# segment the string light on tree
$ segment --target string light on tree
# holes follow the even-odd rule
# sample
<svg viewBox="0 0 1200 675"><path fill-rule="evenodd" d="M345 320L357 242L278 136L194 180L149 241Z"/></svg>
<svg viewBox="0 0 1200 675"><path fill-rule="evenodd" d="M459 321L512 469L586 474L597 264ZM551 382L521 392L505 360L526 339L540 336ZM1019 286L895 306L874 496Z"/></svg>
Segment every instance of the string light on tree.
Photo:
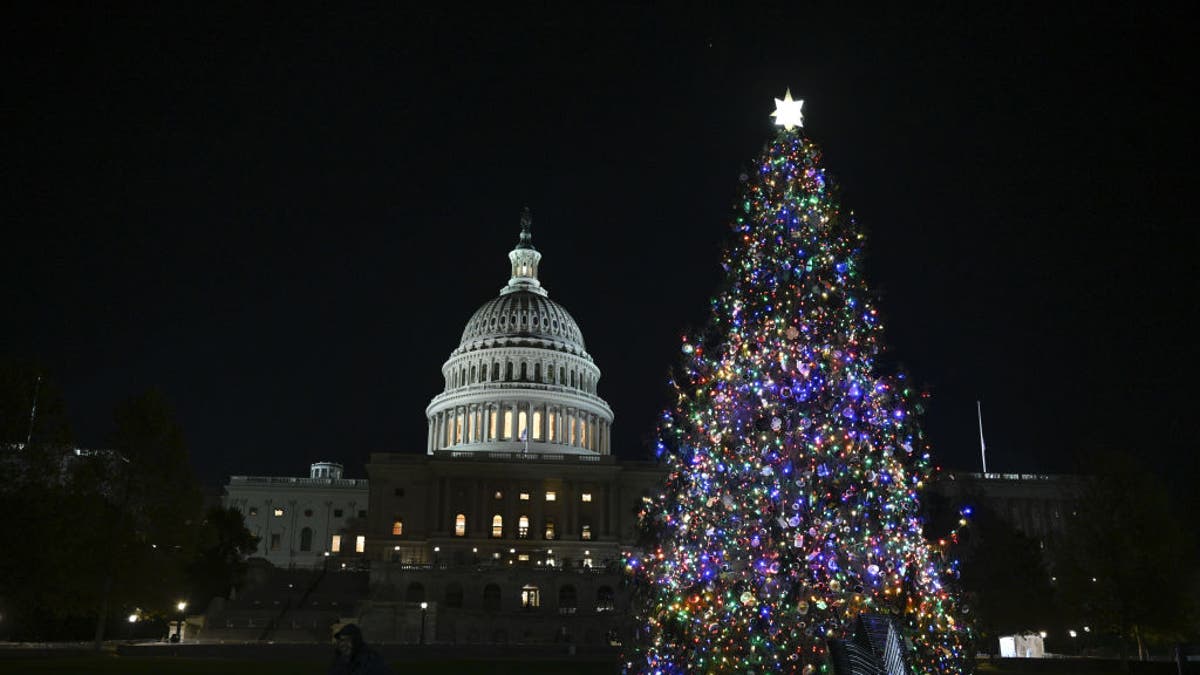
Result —
<svg viewBox="0 0 1200 675"><path fill-rule="evenodd" d="M881 316L861 271L866 237L850 213L842 211L833 179L824 169L820 149L802 133L801 104L787 92L772 115L780 128L748 178L731 224L735 237L721 258L725 276L705 331L683 339L683 364L673 380L677 402L661 416L657 449L669 472L661 492L643 508L640 521L651 542L644 552L625 557L635 584L635 609L642 624L639 641L625 654L625 671L664 674L690 672L814 673L827 671L827 640L846 637L860 612L894 615L914 644L909 659L919 674L961 673L968 630L958 619L958 599L947 586L957 574L956 562L944 559L945 540L935 545L925 540L918 496L934 469L919 422L925 395L912 387L904 374L877 374L874 361L883 348Z"/></svg>

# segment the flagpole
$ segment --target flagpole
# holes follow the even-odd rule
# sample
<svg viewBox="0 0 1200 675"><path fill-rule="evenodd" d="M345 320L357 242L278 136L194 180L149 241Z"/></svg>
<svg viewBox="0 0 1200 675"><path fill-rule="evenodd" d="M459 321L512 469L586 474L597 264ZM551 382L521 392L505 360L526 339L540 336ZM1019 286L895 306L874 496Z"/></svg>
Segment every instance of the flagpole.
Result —
<svg viewBox="0 0 1200 675"><path fill-rule="evenodd" d="M986 461L986 448L984 439L982 423L981 402L977 400L977 409L979 429L980 434L981 454L983 473L986 477L987 472L988 473Z"/></svg>

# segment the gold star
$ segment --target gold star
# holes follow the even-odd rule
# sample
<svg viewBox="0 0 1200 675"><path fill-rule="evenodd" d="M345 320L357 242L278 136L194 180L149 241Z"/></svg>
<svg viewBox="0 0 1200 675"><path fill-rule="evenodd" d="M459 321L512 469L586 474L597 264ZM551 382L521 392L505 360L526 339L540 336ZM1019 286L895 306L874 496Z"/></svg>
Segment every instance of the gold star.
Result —
<svg viewBox="0 0 1200 675"><path fill-rule="evenodd" d="M791 130L794 126L799 127L803 126L802 113L801 108L803 104L803 100L793 100L788 88L783 99L774 99L776 106L776 110L770 115L775 118L775 125L784 126L786 130Z"/></svg>

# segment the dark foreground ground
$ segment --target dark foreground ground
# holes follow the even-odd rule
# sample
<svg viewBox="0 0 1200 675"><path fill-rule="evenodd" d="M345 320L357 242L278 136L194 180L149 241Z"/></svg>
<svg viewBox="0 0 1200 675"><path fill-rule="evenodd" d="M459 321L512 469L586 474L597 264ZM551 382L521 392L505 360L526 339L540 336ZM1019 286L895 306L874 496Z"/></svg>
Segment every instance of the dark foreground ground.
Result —
<svg viewBox="0 0 1200 675"><path fill-rule="evenodd" d="M98 654L72 649L0 648L0 673L27 675L83 675L87 674L172 675L324 675L332 657L332 649L318 645L218 645L123 647ZM391 647L382 649L397 675L431 674L478 675L577 675L610 674L618 671L618 655L612 650L585 652L568 657L564 647L544 648L516 647L507 649L430 647ZM1177 672L1173 663L1133 663L1128 670L1120 662L1082 659L1043 660L1006 659L980 663L979 675L1173 675Z"/></svg>

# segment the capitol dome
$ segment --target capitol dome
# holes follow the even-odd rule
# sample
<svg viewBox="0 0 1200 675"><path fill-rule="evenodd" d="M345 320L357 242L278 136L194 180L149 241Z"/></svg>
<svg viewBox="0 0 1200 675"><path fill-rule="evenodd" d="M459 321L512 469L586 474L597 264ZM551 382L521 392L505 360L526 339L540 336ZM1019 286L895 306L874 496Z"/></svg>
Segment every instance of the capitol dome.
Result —
<svg viewBox="0 0 1200 675"><path fill-rule="evenodd" d="M575 321L564 308L541 293L523 290L503 294L480 307L467 323L457 353L505 345L535 345L587 356L581 331Z"/></svg>
<svg viewBox="0 0 1200 675"><path fill-rule="evenodd" d="M520 241L509 254L513 274L498 296L482 305L467 322L459 345L442 367L446 387L426 408L429 425L428 453L470 453L560 455L606 455L610 453L609 433L613 417L610 406L595 393L600 372L587 352L581 330L568 311L548 297L537 276L541 255L532 245L528 209L523 213Z"/></svg>

